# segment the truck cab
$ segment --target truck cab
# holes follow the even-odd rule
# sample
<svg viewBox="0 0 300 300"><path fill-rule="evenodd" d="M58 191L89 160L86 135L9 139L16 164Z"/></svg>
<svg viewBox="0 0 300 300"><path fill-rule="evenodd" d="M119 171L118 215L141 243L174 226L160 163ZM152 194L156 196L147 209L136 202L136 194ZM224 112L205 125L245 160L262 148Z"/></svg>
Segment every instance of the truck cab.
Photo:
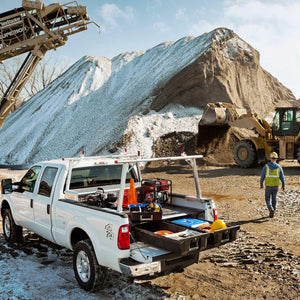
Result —
<svg viewBox="0 0 300 300"><path fill-rule="evenodd" d="M294 107L289 107L285 108L283 107L281 108L276 108L272 126L273 135L278 136L298 136L300 131L300 108Z"/></svg>
<svg viewBox="0 0 300 300"><path fill-rule="evenodd" d="M297 158L300 164L300 108L294 107L283 107L281 108L276 108L272 126L272 131L274 136L278 137L279 142L277 148L273 150L279 152L279 157L283 159L293 159Z"/></svg>

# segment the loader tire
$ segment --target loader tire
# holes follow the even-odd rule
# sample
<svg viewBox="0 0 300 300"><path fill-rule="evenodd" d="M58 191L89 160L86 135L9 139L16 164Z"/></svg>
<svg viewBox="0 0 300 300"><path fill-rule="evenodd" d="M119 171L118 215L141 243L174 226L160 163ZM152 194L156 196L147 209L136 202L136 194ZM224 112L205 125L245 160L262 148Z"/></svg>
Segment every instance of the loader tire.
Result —
<svg viewBox="0 0 300 300"><path fill-rule="evenodd" d="M248 168L256 164L257 164L257 154L256 150L254 146L250 141L243 140L238 142L234 149L234 159L237 164L242 168Z"/></svg>

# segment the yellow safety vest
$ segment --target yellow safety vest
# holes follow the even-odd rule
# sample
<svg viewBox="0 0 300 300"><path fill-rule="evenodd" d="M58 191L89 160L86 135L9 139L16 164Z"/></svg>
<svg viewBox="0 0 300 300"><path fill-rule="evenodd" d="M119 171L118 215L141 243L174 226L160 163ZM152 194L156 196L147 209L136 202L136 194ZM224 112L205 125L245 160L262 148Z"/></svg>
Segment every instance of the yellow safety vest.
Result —
<svg viewBox="0 0 300 300"><path fill-rule="evenodd" d="M266 167L265 184L267 186L279 186L280 182L280 168L275 169L271 170L268 166L269 165L264 166Z"/></svg>

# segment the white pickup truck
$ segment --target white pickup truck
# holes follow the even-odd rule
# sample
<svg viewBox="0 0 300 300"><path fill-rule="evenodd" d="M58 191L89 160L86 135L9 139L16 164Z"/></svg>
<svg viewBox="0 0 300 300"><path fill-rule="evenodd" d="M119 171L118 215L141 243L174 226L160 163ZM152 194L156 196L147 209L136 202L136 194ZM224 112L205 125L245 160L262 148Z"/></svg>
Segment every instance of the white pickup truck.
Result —
<svg viewBox="0 0 300 300"><path fill-rule="evenodd" d="M20 182L12 183L11 179L2 179L1 196L1 214L3 222L3 231L6 241L10 243L19 242L22 238L22 232L25 228L54 243L73 250L73 264L75 276L80 286L88 292L105 286L107 267L133 277L158 274L168 270L185 267L198 261L200 251L219 246L235 240L239 226L229 227L212 232L205 228L209 228L217 216L213 200L202 198L196 164L196 159L203 156L186 156L162 158L143 159L138 156L123 155L117 156L85 157L54 160L34 164L27 172ZM189 196L172 193L172 181L164 179L142 179L140 164L151 160L176 160L185 159L192 167L195 180L197 196Z"/></svg>

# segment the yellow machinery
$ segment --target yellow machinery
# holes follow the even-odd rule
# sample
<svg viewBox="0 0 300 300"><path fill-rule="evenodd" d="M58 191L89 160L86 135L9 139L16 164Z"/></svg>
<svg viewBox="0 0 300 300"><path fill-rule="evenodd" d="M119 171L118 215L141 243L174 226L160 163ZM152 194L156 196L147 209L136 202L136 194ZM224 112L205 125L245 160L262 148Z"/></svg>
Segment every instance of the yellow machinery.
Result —
<svg viewBox="0 0 300 300"><path fill-rule="evenodd" d="M203 132L203 129L210 130L214 129L218 126L231 126L251 129L255 131L257 137L249 137L238 142L234 149L234 158L236 163L243 168L247 168L261 162L263 163L268 159L271 152L278 152L280 159L297 159L300 164L300 107L286 107L276 108L272 126L265 120L260 118L256 113L249 113L244 109L240 109L231 104L225 103L208 103L199 122L199 132Z"/></svg>
<svg viewBox="0 0 300 300"><path fill-rule="evenodd" d="M11 10L0 14L0 63L5 60L25 53L29 53L6 91L0 101L0 127L2 126L7 116L14 108L17 98L34 70L47 51L64 45L69 36L87 29L87 24L91 23L87 14L87 10L85 6L80 5L75 1L62 5L56 3L45 6L41 0L30 1L28 0L22 0L22 7Z"/></svg>

